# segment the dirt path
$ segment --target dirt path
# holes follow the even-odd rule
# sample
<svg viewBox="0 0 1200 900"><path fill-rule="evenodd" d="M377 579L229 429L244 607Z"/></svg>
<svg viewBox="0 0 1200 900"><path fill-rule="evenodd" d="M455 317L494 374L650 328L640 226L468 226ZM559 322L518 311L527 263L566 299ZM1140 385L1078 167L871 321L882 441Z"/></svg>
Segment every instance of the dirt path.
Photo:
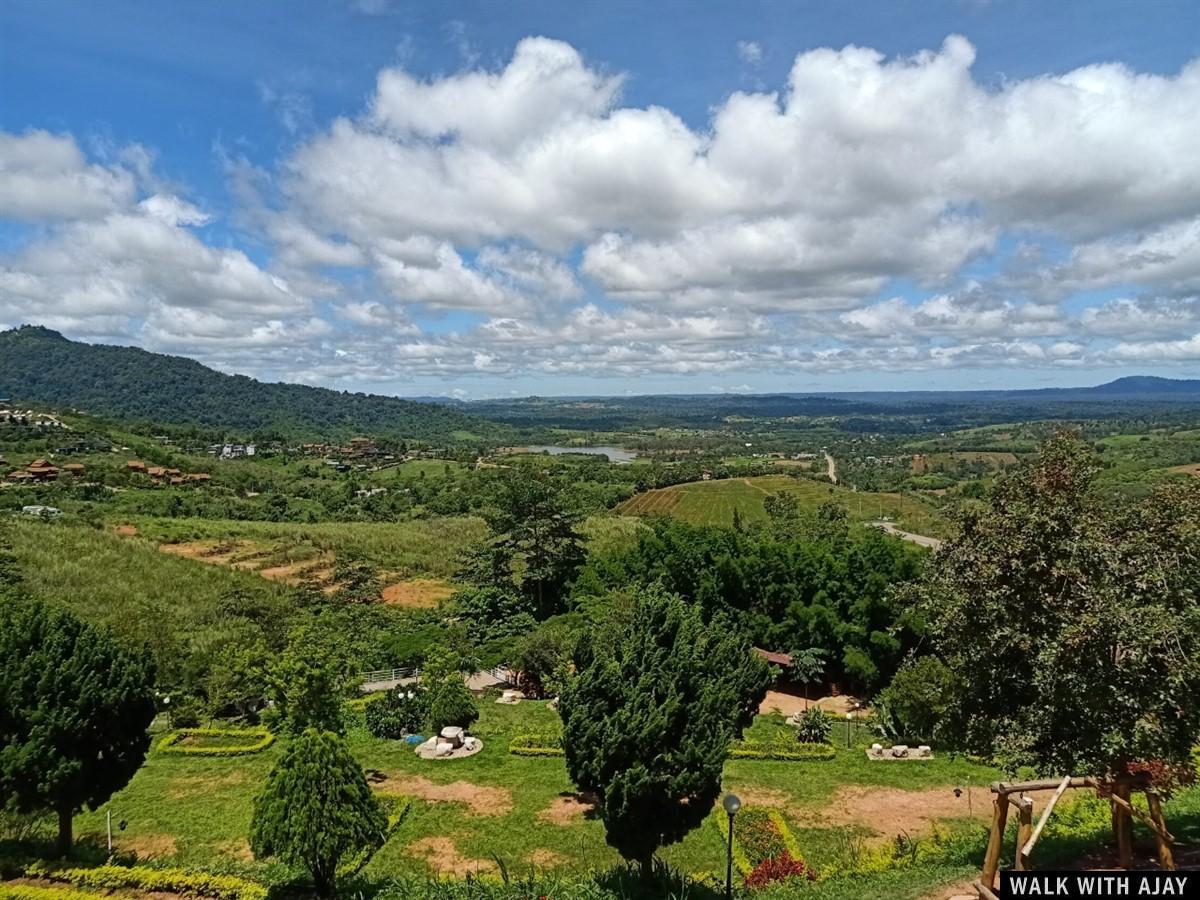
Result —
<svg viewBox="0 0 1200 900"><path fill-rule="evenodd" d="M432 802L464 803L475 815L486 816L502 815L512 810L513 804L511 790L499 787L479 785L464 781L458 781L447 784L438 784L420 776L387 776L375 789L384 794L398 794Z"/></svg>
<svg viewBox="0 0 1200 900"><path fill-rule="evenodd" d="M742 481L745 485L758 491L765 496L772 496L771 492L758 485L752 483L749 478L743 478Z"/></svg>
<svg viewBox="0 0 1200 900"><path fill-rule="evenodd" d="M406 849L407 854L423 859L435 872L449 874L457 878L483 873L494 873L497 869L495 862L487 859L472 859L462 854L451 839L443 836L430 836L411 843Z"/></svg>
<svg viewBox="0 0 1200 900"><path fill-rule="evenodd" d="M892 523L887 521L875 521L867 524L881 529L888 533L906 540L935 550L941 547L944 542L940 539L903 530Z"/></svg>
<svg viewBox="0 0 1200 900"><path fill-rule="evenodd" d="M836 461L827 451L823 451L827 466L827 476L832 484L838 484L838 478L836 468Z"/></svg>

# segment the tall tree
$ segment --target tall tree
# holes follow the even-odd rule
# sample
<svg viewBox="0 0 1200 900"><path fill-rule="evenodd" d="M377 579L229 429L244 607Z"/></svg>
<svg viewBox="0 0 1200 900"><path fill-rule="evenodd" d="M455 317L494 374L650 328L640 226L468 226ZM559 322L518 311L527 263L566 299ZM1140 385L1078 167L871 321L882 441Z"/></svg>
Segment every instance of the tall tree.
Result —
<svg viewBox="0 0 1200 900"><path fill-rule="evenodd" d="M1073 435L1063 433L1046 443L1036 464L998 480L987 509L966 515L959 534L935 555L924 579L906 592L907 599L928 624L928 646L949 667L938 737L975 752L997 756L1009 769L1026 765L1048 774L1109 775L1149 761L1184 767L1200 732L1200 512L1200 484L1162 486L1146 503L1107 508L1088 490L1099 466L1089 449Z"/></svg>
<svg viewBox="0 0 1200 900"><path fill-rule="evenodd" d="M638 862L645 877L650 875L653 856L658 847L679 841L707 817L720 793L721 775L731 741L740 736L753 717L770 681L769 666L751 652L750 643L721 618L706 624L699 608L653 588L641 596L627 625L611 632L586 638L578 650L577 673L560 696L568 774L580 789L597 794L608 842L627 859Z"/></svg>
<svg viewBox="0 0 1200 900"><path fill-rule="evenodd" d="M58 815L58 852L68 855L71 849L73 816L85 807L95 809L126 785L143 762L151 741L146 730L155 716L154 666L148 653L123 647L104 633L63 611L29 599L11 598L0 604L0 761L0 804L22 812L48 811Z"/></svg>
<svg viewBox="0 0 1200 900"><path fill-rule="evenodd" d="M387 818L344 739L333 733L308 729L293 740L284 755L269 774L266 785L255 802L249 841L256 857L278 856L286 865L303 866L310 873L319 896L328 897L334 894L337 869L344 857L376 851L386 839Z"/></svg>
<svg viewBox="0 0 1200 900"><path fill-rule="evenodd" d="M539 618L545 618L560 610L566 587L586 558L582 535L576 529L582 515L566 482L536 472L527 477L504 479L499 482L493 505L484 515L492 531L491 550L477 555L475 568L515 573L521 589L534 603Z"/></svg>
<svg viewBox="0 0 1200 900"><path fill-rule="evenodd" d="M271 672L271 687L280 720L289 733L298 734L310 728L343 734L342 697L345 690L345 664L337 648L327 642L321 642L310 629L297 629L289 645Z"/></svg>

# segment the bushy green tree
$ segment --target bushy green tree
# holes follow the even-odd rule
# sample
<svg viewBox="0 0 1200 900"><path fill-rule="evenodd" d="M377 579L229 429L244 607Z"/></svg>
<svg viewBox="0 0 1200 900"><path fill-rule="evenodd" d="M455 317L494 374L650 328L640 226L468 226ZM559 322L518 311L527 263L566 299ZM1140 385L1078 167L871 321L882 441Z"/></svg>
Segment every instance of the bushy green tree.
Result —
<svg viewBox="0 0 1200 900"><path fill-rule="evenodd" d="M284 729L292 734L298 734L310 728L344 734L342 707L345 680L341 665L320 643L308 643L304 633L298 633L273 668L271 674L272 690L276 713Z"/></svg>
<svg viewBox="0 0 1200 900"><path fill-rule="evenodd" d="M536 627L532 600L513 587L485 586L468 586L456 592L453 598L453 606L458 616L466 625L471 639L478 643L524 634Z"/></svg>
<svg viewBox="0 0 1200 900"><path fill-rule="evenodd" d="M460 677L453 676L445 679L430 687L429 720L432 729L436 733L446 726L456 726L467 729L479 718L479 711L473 695Z"/></svg>
<svg viewBox="0 0 1200 900"><path fill-rule="evenodd" d="M128 783L143 761L150 744L147 730L155 715L154 666L148 654L118 645L111 637L66 612L32 600L10 597L0 600L0 804L18 812L50 811L58 816L58 851L65 854L71 852L73 815L85 807L95 809Z"/></svg>
<svg viewBox="0 0 1200 900"><path fill-rule="evenodd" d="M333 733L308 729L291 741L285 753L268 776L266 785L255 801L249 842L256 857L277 857L289 866L303 866L310 874L320 897L333 896L338 865L348 856L372 852L384 844L387 828L387 817L369 787L363 771L343 738Z"/></svg>
<svg viewBox="0 0 1200 900"><path fill-rule="evenodd" d="M937 729L940 738L977 753L996 756L1008 767L1029 766L1048 775L1108 775L1147 760L1185 767L1200 733L1200 504L1200 483L1162 485L1148 501L1105 507L1089 489L1099 465L1083 442L1065 432L1044 445L1037 462L997 480L986 508L965 516L958 535L934 556L926 578L905 594L915 612L929 624L927 646L951 670L954 688Z"/></svg>
<svg viewBox="0 0 1200 900"><path fill-rule="evenodd" d="M724 620L705 623L700 608L657 590L647 590L640 598L627 625L603 634L586 636L578 651L578 672L560 696L568 774L580 790L596 793L609 844L649 875L653 856L658 847L678 841L707 818L720 791L722 770L731 741L740 736L753 717L772 677L766 663L751 652L750 643Z"/></svg>
<svg viewBox="0 0 1200 900"><path fill-rule="evenodd" d="M520 641L514 650L511 661L513 668L521 674L523 691L530 696L558 696L570 673L571 655L577 641L577 633L564 623L552 620L540 626Z"/></svg>
<svg viewBox="0 0 1200 900"><path fill-rule="evenodd" d="M364 715L368 731L375 737L395 740L420 730L428 720L430 708L430 692L417 684L398 688L373 698L366 703Z"/></svg>
<svg viewBox="0 0 1200 900"><path fill-rule="evenodd" d="M907 661L897 672L888 687L881 691L875 701L876 716L886 736L896 741L916 742L933 740L940 722L946 717L957 687L954 674L939 658L926 654Z"/></svg>

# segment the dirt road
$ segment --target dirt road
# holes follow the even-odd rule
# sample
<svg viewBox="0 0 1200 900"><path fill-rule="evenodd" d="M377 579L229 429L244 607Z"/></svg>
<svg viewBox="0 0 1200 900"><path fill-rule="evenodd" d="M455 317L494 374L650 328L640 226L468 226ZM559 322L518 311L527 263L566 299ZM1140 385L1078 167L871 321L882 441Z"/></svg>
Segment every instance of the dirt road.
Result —
<svg viewBox="0 0 1200 900"><path fill-rule="evenodd" d="M888 533L917 544L935 550L941 547L944 542L940 539L905 531L897 527L894 523L886 521L872 521L867 524L881 529Z"/></svg>

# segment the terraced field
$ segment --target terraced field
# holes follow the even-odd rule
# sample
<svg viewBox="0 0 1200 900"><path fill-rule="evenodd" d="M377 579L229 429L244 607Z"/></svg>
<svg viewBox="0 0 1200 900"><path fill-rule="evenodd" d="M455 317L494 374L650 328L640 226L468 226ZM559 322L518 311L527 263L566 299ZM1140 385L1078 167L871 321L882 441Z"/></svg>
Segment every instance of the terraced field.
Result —
<svg viewBox="0 0 1200 900"><path fill-rule="evenodd" d="M937 508L923 498L905 494L856 492L830 485L781 475L690 483L640 493L615 508L620 515L643 516L669 515L697 524L732 525L735 509L745 522L766 519L764 503L766 497L781 492L795 496L804 508L815 508L824 501L833 500L845 507L853 521L871 521L888 517L906 530L934 536L946 536L949 525Z"/></svg>

